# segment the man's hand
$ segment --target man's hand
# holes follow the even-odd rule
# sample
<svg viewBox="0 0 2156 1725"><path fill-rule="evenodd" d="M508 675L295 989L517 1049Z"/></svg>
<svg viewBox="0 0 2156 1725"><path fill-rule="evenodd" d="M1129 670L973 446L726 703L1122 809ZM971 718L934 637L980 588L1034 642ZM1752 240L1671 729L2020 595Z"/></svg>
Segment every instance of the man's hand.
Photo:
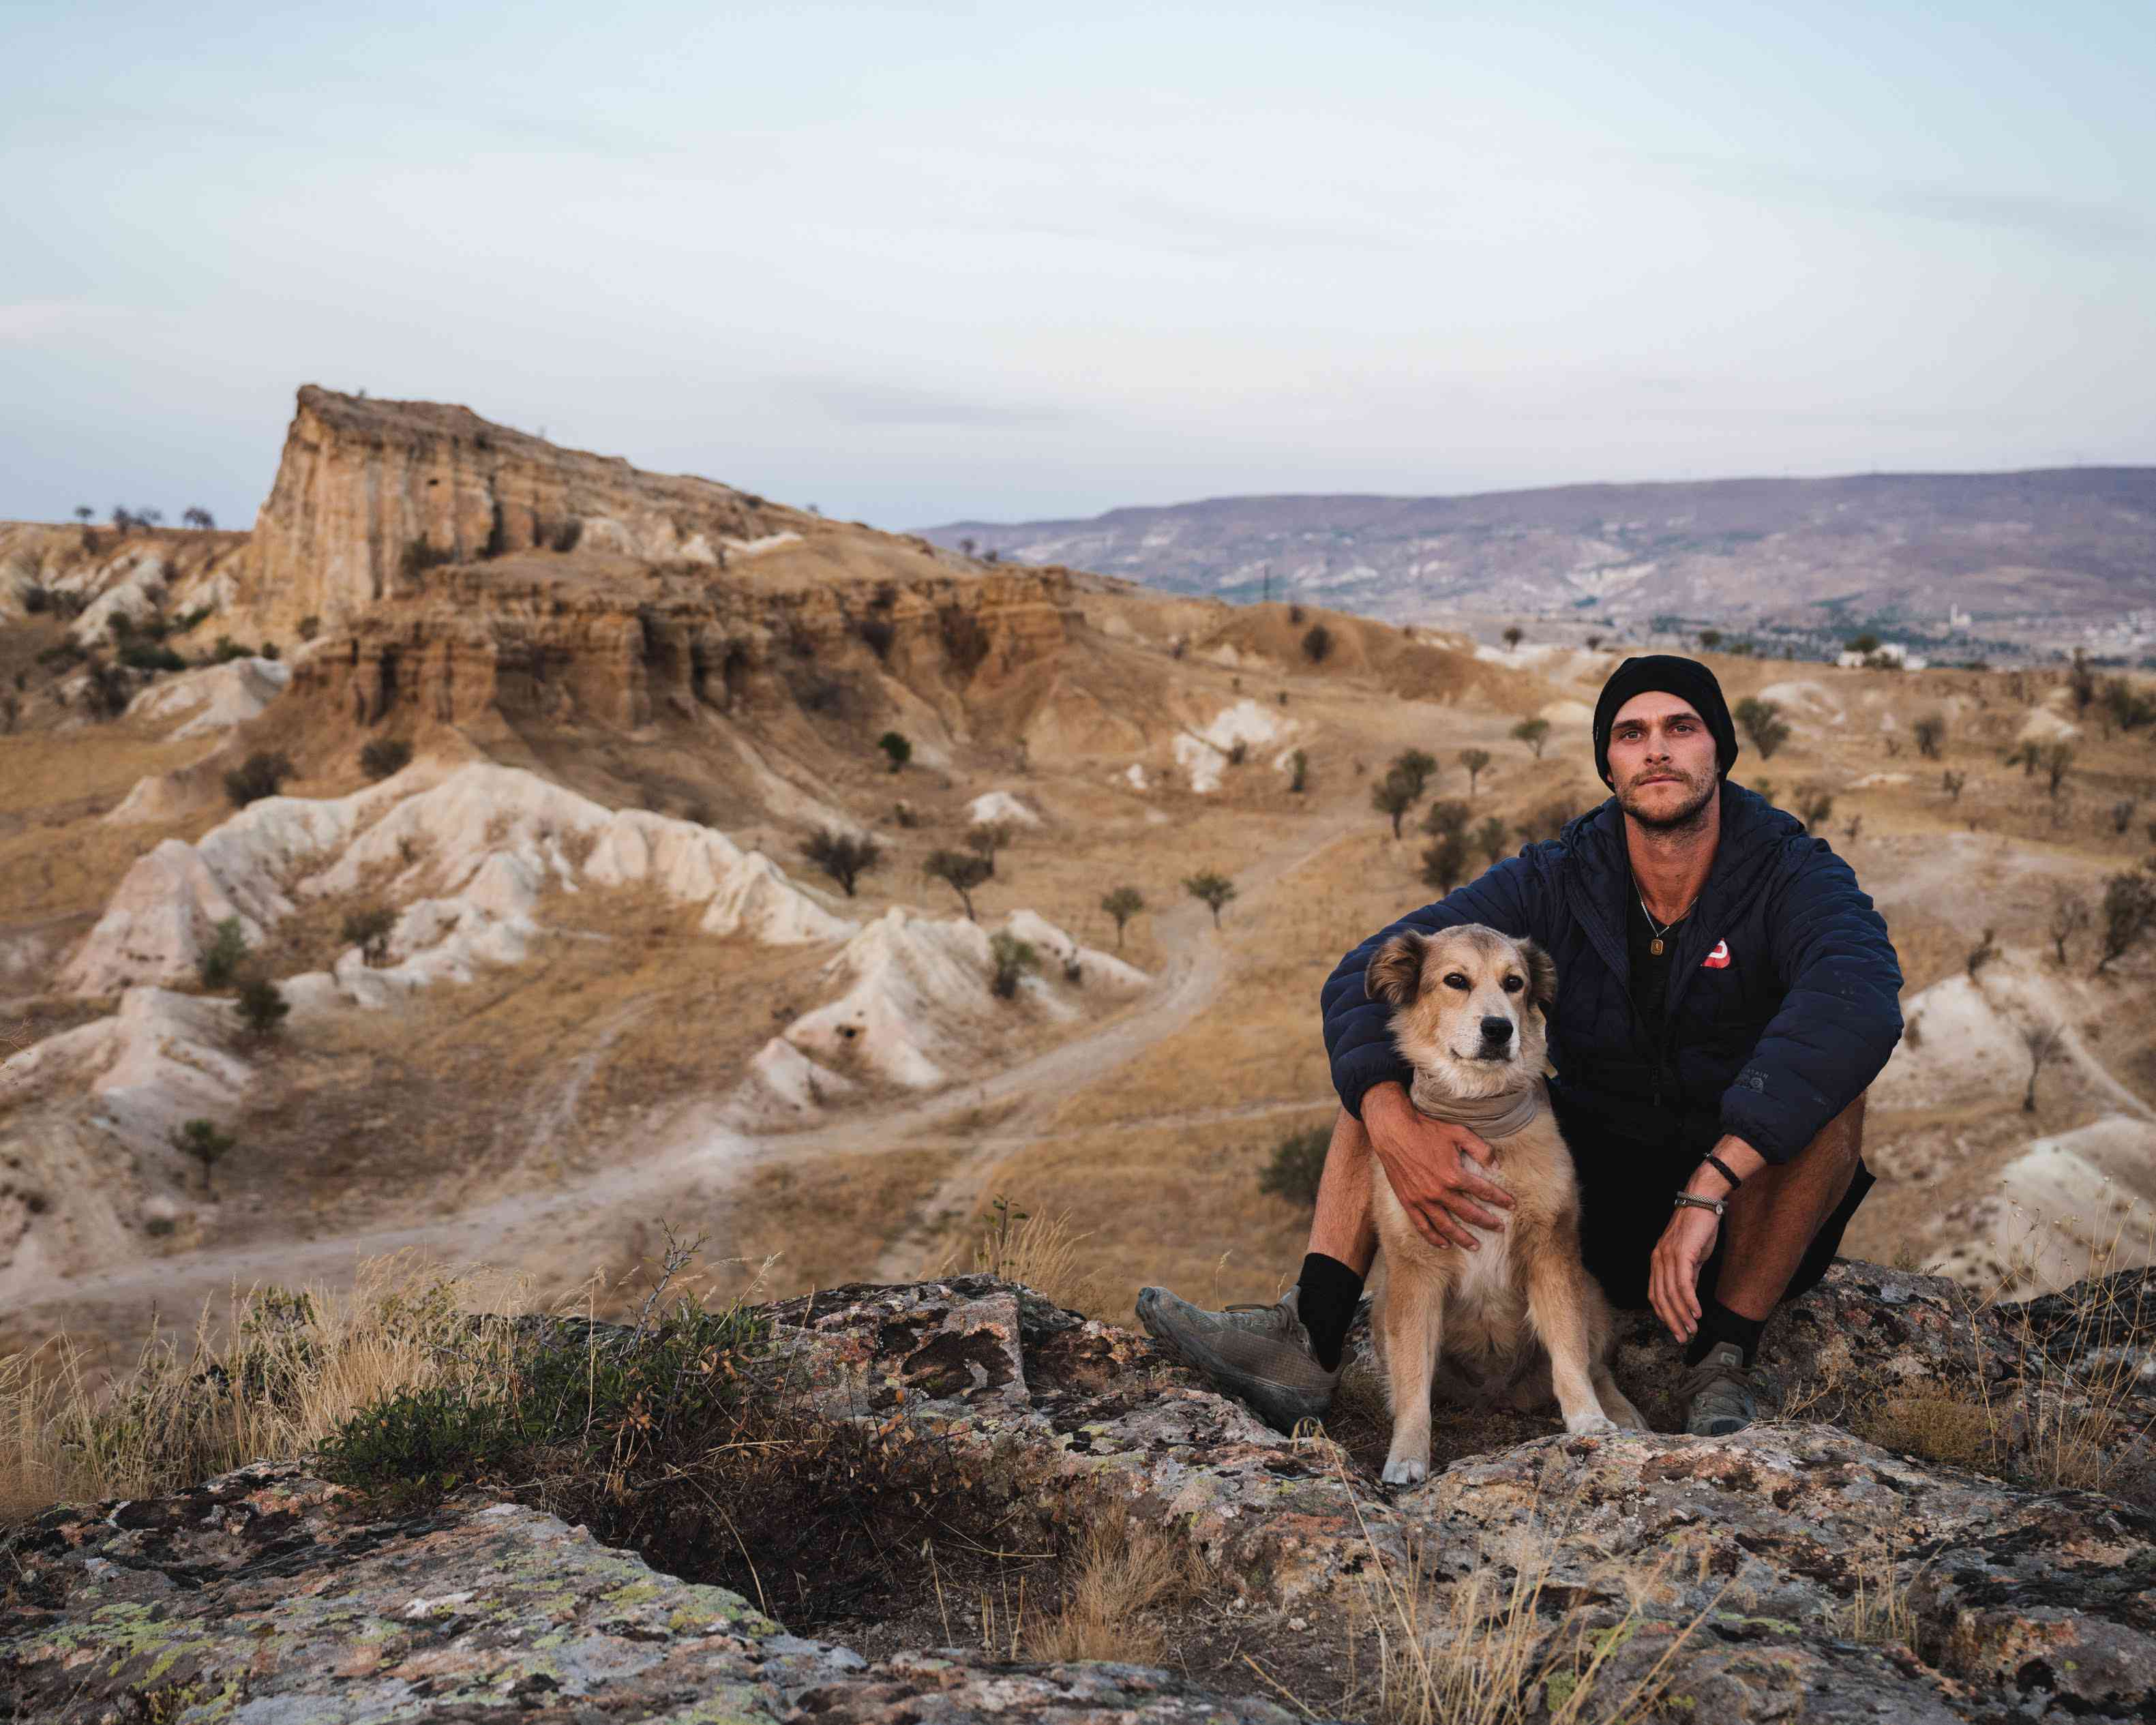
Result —
<svg viewBox="0 0 2156 1725"><path fill-rule="evenodd" d="M1476 1170L1488 1166L1493 1153L1489 1146L1468 1128L1430 1118L1415 1110L1401 1085L1389 1083L1373 1087L1364 1097L1362 1119L1391 1189L1418 1231L1435 1245L1455 1245L1471 1251L1481 1247L1471 1228L1501 1230L1504 1219L1483 1205L1506 1211L1514 1205L1512 1195Z"/></svg>
<svg viewBox="0 0 2156 1725"><path fill-rule="evenodd" d="M1653 1308L1680 1343L1691 1342L1702 1313L1697 1291L1700 1271L1712 1251L1722 1219L1712 1212L1691 1206L1676 1206L1650 1256L1650 1297Z"/></svg>

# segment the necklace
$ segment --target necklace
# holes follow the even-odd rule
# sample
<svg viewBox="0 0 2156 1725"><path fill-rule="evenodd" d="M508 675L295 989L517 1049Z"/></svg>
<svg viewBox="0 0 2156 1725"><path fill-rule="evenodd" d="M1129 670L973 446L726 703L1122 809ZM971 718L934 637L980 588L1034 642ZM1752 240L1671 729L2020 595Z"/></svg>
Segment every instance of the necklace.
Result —
<svg viewBox="0 0 2156 1725"><path fill-rule="evenodd" d="M1671 931L1687 916L1696 902L1697 897L1666 924L1657 927L1635 880L1635 896L1639 901L1643 915L1649 922L1650 932L1650 952L1652 956L1659 957L1664 953L1666 938Z"/></svg>

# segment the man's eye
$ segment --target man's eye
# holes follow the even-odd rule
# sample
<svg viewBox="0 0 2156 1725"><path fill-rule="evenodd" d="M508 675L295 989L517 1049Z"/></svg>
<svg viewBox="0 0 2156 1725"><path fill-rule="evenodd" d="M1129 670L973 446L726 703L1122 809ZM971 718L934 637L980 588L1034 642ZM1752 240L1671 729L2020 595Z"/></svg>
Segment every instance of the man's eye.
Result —
<svg viewBox="0 0 2156 1725"><path fill-rule="evenodd" d="M1445 986L1460 991L1467 991L1471 986L1469 979L1461 973L1453 973L1446 975L1443 979Z"/></svg>
<svg viewBox="0 0 2156 1725"><path fill-rule="evenodd" d="M1516 993L1521 992L1524 985L1522 978L1516 975L1508 975L1503 979L1502 985L1503 991L1508 993Z"/></svg>

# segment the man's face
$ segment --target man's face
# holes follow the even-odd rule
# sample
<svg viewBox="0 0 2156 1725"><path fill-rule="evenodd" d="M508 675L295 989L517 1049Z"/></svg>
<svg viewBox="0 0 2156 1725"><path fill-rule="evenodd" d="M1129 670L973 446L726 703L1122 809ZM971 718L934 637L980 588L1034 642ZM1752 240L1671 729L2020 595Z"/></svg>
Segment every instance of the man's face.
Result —
<svg viewBox="0 0 2156 1725"><path fill-rule="evenodd" d="M1613 722L1608 749L1609 764L1616 796L1625 814L1648 828L1661 829L1683 826L1696 820L1717 788L1718 770L1717 747L1704 721L1689 704L1673 694L1649 691L1633 697L1620 709Z"/></svg>

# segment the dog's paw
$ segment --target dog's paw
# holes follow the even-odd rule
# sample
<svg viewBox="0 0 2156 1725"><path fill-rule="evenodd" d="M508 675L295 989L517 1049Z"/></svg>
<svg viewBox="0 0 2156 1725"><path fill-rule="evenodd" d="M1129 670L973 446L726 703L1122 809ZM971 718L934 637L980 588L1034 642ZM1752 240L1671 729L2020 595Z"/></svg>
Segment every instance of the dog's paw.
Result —
<svg viewBox="0 0 2156 1725"><path fill-rule="evenodd" d="M1569 1435L1591 1435L1611 1433L1618 1430L1616 1423L1603 1414L1598 1411L1567 1417L1565 1423L1567 1430Z"/></svg>
<svg viewBox="0 0 2156 1725"><path fill-rule="evenodd" d="M1385 1465L1381 1476L1384 1482L1392 1485L1414 1485L1424 1482L1428 1476L1428 1466L1425 1461L1406 1458L1390 1458Z"/></svg>

